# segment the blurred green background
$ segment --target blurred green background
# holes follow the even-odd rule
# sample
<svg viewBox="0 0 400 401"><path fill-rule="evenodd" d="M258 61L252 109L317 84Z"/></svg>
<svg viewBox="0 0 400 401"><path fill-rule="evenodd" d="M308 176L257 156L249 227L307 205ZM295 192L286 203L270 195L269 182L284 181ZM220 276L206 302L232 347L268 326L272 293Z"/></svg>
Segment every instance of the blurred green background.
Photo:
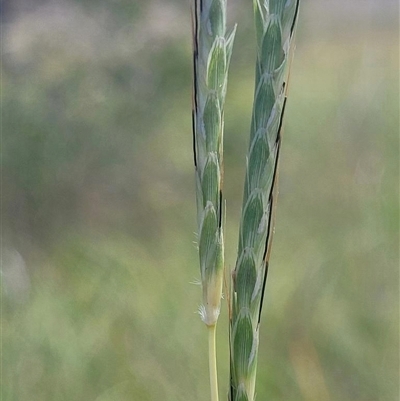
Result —
<svg viewBox="0 0 400 401"><path fill-rule="evenodd" d="M207 401L209 396L206 329L195 312L200 302L200 289L191 283L199 277L195 238L195 201L191 138L191 49L190 2L185 0L2 0L2 305L2 401ZM393 401L399 398L399 62L398 2L394 0L368 1L304 0L301 9L282 151L277 222L261 330L257 393L260 401ZM232 60L226 108L225 153L225 196L227 200L227 269L234 266L253 90L254 50L251 1L229 1L229 23L239 22ZM227 315L225 305L218 330L221 400L226 400L228 381Z"/></svg>

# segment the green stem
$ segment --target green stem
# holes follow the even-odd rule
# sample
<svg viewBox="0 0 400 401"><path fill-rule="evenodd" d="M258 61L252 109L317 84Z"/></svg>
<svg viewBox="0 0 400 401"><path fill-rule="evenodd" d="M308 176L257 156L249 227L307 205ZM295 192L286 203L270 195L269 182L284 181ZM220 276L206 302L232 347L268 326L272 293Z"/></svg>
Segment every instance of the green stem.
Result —
<svg viewBox="0 0 400 401"><path fill-rule="evenodd" d="M213 326L208 326L208 332L209 354L209 367L210 377L211 397L211 401L219 401L218 392L217 366L216 349L216 325L211 325Z"/></svg>

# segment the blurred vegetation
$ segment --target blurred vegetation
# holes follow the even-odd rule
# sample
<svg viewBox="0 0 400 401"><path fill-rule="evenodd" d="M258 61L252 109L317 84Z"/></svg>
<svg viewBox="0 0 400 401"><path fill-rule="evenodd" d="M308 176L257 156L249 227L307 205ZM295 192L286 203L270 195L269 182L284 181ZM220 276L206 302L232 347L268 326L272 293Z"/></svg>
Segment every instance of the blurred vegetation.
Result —
<svg viewBox="0 0 400 401"><path fill-rule="evenodd" d="M45 401L208 400L208 381L205 328L195 313L201 297L198 287L189 284L199 276L195 246L195 206L191 138L191 46L188 1L51 1L3 0L2 115L3 240L2 261L2 401ZM257 399L281 401L391 401L399 398L399 206L399 82L398 3L392 0L339 2L305 0L301 11L282 152L277 223L261 331ZM239 22L227 97L225 145L225 196L227 200L227 268L234 264L253 86L254 54L251 8L242 0L230 7L231 20ZM228 377L226 309L219 327L220 381L226 393Z"/></svg>

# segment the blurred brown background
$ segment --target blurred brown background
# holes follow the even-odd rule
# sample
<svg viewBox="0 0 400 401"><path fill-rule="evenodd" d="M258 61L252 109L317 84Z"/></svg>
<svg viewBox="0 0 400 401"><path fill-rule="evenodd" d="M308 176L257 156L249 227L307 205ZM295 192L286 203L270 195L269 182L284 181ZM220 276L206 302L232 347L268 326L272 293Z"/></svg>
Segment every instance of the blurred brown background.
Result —
<svg viewBox="0 0 400 401"><path fill-rule="evenodd" d="M195 202L191 139L191 47L190 2L186 0L5 0L1 1L2 32L2 401L159 401L200 401L209 399L205 328L195 313L200 301L200 289L190 283L199 277L195 238ZM261 330L257 393L259 401L393 401L399 398L399 7L396 0L355 0L351 1L303 0L301 8L282 151L277 222ZM251 1L229 1L229 24L239 23L233 54L226 107L225 138L225 197L227 201L227 268L234 266L253 88L254 48ZM221 396L225 400L228 386L228 357L226 307L218 331Z"/></svg>

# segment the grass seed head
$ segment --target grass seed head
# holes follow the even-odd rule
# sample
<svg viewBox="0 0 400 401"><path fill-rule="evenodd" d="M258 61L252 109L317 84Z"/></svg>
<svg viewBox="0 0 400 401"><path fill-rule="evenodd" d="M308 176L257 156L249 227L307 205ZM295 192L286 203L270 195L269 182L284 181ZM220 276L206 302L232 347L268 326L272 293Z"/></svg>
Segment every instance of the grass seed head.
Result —
<svg viewBox="0 0 400 401"><path fill-rule="evenodd" d="M299 0L253 0L257 45L256 80L249 148L247 162L237 261L233 275L235 279L232 287L230 328L231 380L230 401L253 401L255 393L256 363L257 358L259 322L265 284L273 227L274 198L276 197L277 171L281 137L280 137L288 76L289 58L289 51L292 45L293 35Z"/></svg>
<svg viewBox="0 0 400 401"><path fill-rule="evenodd" d="M196 0L195 5L193 23L194 21L194 107L193 114L194 144L196 181L197 215L199 234L199 253L203 300L203 304L200 310L201 319L209 326L215 325L219 315L223 281L224 251L222 225L223 206L222 202L223 148L222 140L223 134L223 112L226 92L228 69L231 55L235 29L230 34L226 35L226 0Z"/></svg>

